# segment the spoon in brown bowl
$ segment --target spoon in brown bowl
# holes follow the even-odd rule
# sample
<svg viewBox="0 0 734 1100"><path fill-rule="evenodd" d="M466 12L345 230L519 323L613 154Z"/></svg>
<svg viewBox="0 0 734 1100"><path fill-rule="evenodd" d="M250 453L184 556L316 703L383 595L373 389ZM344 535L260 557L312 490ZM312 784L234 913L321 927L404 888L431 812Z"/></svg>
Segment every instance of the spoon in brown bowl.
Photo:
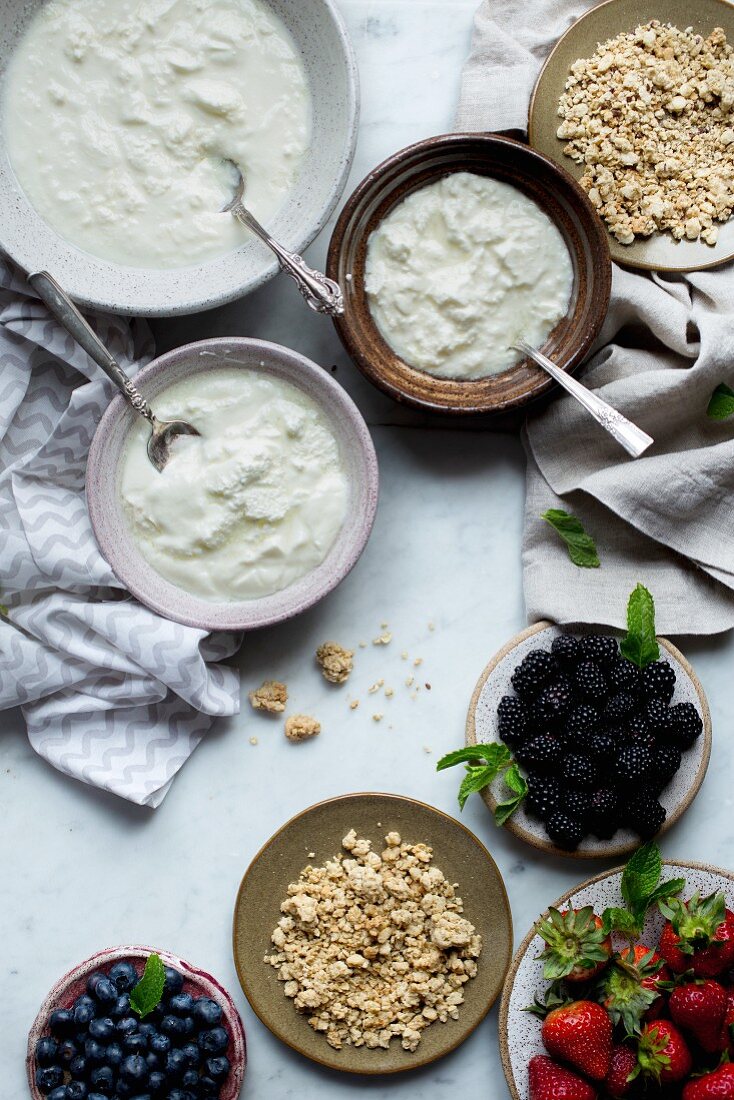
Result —
<svg viewBox="0 0 734 1100"><path fill-rule="evenodd" d="M242 224L258 236L276 255L281 271L293 279L306 303L315 312L335 316L343 314L344 310L343 294L338 284L321 273L307 266L302 256L286 249L278 243L245 206L243 201L245 182L241 169L230 158L222 158L224 164L231 173L234 186L233 198L222 208L222 212L230 212Z"/></svg>
<svg viewBox="0 0 734 1100"><path fill-rule="evenodd" d="M182 435L199 436L200 432L192 425L182 420L164 421L157 419L145 400L112 354L99 339L67 294L48 272L40 271L28 275L28 281L57 320L83 349L116 385L129 405L139 414L149 421L152 431L147 444L147 456L158 471L162 471L170 456L171 445L177 437Z"/></svg>
<svg viewBox="0 0 734 1100"><path fill-rule="evenodd" d="M653 438L625 417L618 411L560 368L541 352L521 338L510 346L532 360L543 369L562 387L575 398L614 439L634 458L640 457L654 442Z"/></svg>

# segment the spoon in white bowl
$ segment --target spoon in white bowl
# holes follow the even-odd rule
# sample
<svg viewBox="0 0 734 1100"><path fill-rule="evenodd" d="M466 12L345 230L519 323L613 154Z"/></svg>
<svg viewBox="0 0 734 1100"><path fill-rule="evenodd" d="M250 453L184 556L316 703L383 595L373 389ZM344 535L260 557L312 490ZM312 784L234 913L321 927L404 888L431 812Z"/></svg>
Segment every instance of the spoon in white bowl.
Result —
<svg viewBox="0 0 734 1100"><path fill-rule="evenodd" d="M308 267L302 256L286 249L278 243L245 206L243 201L245 182L241 169L231 159L223 158L223 162L232 173L234 184L234 193L232 199L222 208L222 212L230 212L242 224L254 233L273 251L277 258L282 271L294 280L307 305L316 312L333 316L340 315L344 312L343 294L338 284L321 273Z"/></svg>
<svg viewBox="0 0 734 1100"><path fill-rule="evenodd" d="M640 457L654 442L653 438L625 417L618 411L560 368L541 352L522 339L518 339L511 347L531 359L544 370L582 405L607 432L634 458Z"/></svg>
<svg viewBox="0 0 734 1100"><path fill-rule="evenodd" d="M158 420L147 403L112 354L99 339L67 294L49 273L41 271L28 275L28 281L57 320L83 349L116 385L129 405L139 414L149 421L152 431L147 446L148 457L158 471L162 471L170 456L170 446L176 438L183 435L199 436L200 432L194 426L182 420L166 421Z"/></svg>

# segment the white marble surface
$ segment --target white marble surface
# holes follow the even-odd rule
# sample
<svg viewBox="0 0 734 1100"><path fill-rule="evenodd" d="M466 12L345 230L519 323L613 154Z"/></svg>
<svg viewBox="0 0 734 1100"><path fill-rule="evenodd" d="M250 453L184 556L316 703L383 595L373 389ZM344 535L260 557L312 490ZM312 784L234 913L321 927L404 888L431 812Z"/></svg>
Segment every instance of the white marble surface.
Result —
<svg viewBox="0 0 734 1100"><path fill-rule="evenodd" d="M517 438L439 428L403 412L371 388L347 361L328 323L305 312L289 283L275 282L248 300L207 315L157 325L159 347L223 332L279 339L331 367L358 402L373 428L382 470L382 498L373 538L359 566L334 595L300 620L250 637L238 657L245 692L269 675L287 680L294 705L321 718L324 732L317 741L299 746L287 745L279 727L245 709L211 733L183 770L163 806L151 813L70 782L33 755L17 717L4 715L0 726L3 890L0 905L0 1095L6 1100L27 1097L23 1063L26 1031L47 988L69 966L99 948L126 941L165 946L216 973L232 991L245 1018L251 1059L243 1095L250 1100L330 1100L354 1095L441 1100L457 1088L467 1097L507 1098L496 1043L496 1010L455 1054L418 1074L390 1079L356 1079L321 1070L286 1049L255 1019L238 987L231 956L230 915L240 877L257 849L284 820L319 799L362 788L411 794L454 814L456 776L433 771L437 756L462 742L465 714L473 686L487 660L524 622L520 561L524 461ZM341 0L360 61L363 91L362 125L353 183L385 155L412 141L450 128L476 0ZM726 715L734 641L681 642L708 691L714 715L714 748L709 776L695 805L662 843L666 855L733 865L732 751ZM472 798L462 818L492 850L506 880L519 941L543 905L603 865L542 858L494 827L481 800ZM395 638L389 647L360 649L354 680L345 690L327 688L311 665L311 652L327 636L349 643L376 637L386 620ZM401 650L422 658L418 682L432 686L411 699ZM366 687L380 677L396 689L392 700L366 695ZM323 261L328 230L310 252L314 261ZM354 713L345 702L350 691L362 701ZM378 708L386 715L378 725L370 717Z"/></svg>

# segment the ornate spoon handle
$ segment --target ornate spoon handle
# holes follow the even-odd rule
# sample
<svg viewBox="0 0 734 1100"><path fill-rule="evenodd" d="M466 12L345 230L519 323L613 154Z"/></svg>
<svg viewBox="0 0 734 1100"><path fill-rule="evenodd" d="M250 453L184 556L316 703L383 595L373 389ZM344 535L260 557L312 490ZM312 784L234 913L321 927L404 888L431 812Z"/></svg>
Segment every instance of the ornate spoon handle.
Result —
<svg viewBox="0 0 734 1100"><path fill-rule="evenodd" d="M540 366L584 407L605 430L634 458L638 457L655 441L649 435L626 418L617 410L608 404L570 375L561 369L542 353L523 340L518 340L513 347L535 361Z"/></svg>
<svg viewBox="0 0 734 1100"><path fill-rule="evenodd" d="M275 253L282 271L293 279L306 303L313 310L320 313L332 315L340 315L345 311L342 292L338 284L321 273L308 267L303 258L298 254L285 249L278 243L240 201L236 201L229 209L238 220L254 233Z"/></svg>

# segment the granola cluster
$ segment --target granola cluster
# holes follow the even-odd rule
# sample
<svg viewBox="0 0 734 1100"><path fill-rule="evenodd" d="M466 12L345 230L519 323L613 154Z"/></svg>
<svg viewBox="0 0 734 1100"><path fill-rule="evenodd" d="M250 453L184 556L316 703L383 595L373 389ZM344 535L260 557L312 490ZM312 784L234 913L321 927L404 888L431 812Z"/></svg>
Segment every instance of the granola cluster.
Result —
<svg viewBox="0 0 734 1100"><path fill-rule="evenodd" d="M321 731L321 726L318 720L310 716L299 714L288 717L285 724L285 732L286 738L292 742L300 742L318 735Z"/></svg>
<svg viewBox="0 0 734 1100"><path fill-rule="evenodd" d="M284 713L288 698L287 686L282 682L274 680L267 680L257 689L249 692L248 696L251 706L256 710L261 710L271 714Z"/></svg>
<svg viewBox="0 0 734 1100"><path fill-rule="evenodd" d="M346 649L334 641L327 641L317 648L316 659L324 677L328 681L335 684L345 683L353 669L353 663L354 651Z"/></svg>
<svg viewBox="0 0 734 1100"><path fill-rule="evenodd" d="M457 1018L464 999L463 987L476 973L482 942L473 925L462 916L463 902L438 868L432 865L432 849L425 844L405 844L397 832L388 833L381 856L371 850L371 842L351 830L341 841L349 856L338 855L320 867L306 866L298 881L290 884L280 910L283 914L271 937L277 952L264 958L277 970L286 994L317 1032L323 1032L330 1045L338 1050L345 1044L387 1049L396 1036L406 1051L416 1050L424 1030L434 1022Z"/></svg>
<svg viewBox="0 0 734 1100"><path fill-rule="evenodd" d="M557 110L563 120L556 135L567 142L564 153L586 168L580 182L617 240L626 245L660 230L669 230L675 239L702 240L712 246L717 240L719 222L727 221L734 209L734 51L719 27L706 37L655 20L601 44L592 57L574 62Z"/></svg>

